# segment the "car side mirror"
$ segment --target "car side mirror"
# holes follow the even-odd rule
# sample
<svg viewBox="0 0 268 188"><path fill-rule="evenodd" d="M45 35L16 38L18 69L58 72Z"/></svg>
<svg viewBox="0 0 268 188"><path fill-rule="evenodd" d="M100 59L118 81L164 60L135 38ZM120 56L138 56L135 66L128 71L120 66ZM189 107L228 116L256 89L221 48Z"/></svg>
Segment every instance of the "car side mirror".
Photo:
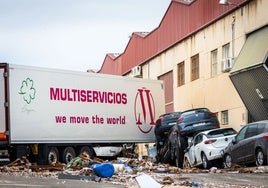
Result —
<svg viewBox="0 0 268 188"><path fill-rule="evenodd" d="M236 144L237 140L236 142L236 138L235 136L232 140L232 143L235 144Z"/></svg>
<svg viewBox="0 0 268 188"><path fill-rule="evenodd" d="M188 138L187 142L189 143L187 143L189 147L190 146L193 145L192 139L193 140L192 138Z"/></svg>

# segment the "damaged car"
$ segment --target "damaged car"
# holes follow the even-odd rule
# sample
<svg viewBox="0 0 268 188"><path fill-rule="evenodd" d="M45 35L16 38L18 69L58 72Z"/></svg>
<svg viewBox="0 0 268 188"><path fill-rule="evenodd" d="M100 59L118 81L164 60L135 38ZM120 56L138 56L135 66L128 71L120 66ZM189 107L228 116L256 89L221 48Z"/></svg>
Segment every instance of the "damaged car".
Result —
<svg viewBox="0 0 268 188"><path fill-rule="evenodd" d="M242 127L241 129L232 141L226 148L222 153L223 158L225 167L230 168L234 164L243 165L254 164L260 166L267 165L268 149L268 120L261 121L250 123Z"/></svg>
<svg viewBox="0 0 268 188"><path fill-rule="evenodd" d="M155 130L157 154L157 162L167 163L174 164L179 167L183 167L184 151L188 145L188 138L190 138L196 134L202 131L219 128L219 122L216 113L211 112L208 108L197 108L181 112L175 112L162 115L160 117L156 122Z"/></svg>
<svg viewBox="0 0 268 188"><path fill-rule="evenodd" d="M201 132L194 136L188 147L185 151L184 157L185 161L185 167L188 167L201 166L205 169L211 168L213 164L218 165L222 164L222 160L221 151L230 143L237 133L233 128L219 128Z"/></svg>

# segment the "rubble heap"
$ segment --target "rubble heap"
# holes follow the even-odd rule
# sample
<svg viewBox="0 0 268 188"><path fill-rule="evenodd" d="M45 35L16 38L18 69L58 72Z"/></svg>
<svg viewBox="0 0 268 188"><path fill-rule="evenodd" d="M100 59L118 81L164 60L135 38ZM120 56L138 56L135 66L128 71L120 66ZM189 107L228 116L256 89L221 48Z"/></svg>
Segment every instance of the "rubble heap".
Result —
<svg viewBox="0 0 268 188"><path fill-rule="evenodd" d="M115 184L125 185L127 187L133 187L138 186L143 187L139 184L151 182L156 188L158 184L159 187L182 186L201 186L201 183L197 182L193 182L190 178L186 178L180 175L182 174L189 173L240 173L268 173L268 167L261 167L241 168L239 165L229 169L219 169L214 167L209 170L205 170L196 168L181 169L177 167L166 164L152 162L149 158L144 158L140 159L136 158L117 158L117 160L107 161L97 158L92 159L85 154L75 157L70 163L66 164L57 162L50 165L43 165L31 164L25 157L18 159L7 165L0 167L0 172L3 174L18 176L49 178L86 180L99 182L100 181ZM106 163L112 164L114 169L113 173L109 178L102 177L95 173L93 166L95 164L108 164Z"/></svg>

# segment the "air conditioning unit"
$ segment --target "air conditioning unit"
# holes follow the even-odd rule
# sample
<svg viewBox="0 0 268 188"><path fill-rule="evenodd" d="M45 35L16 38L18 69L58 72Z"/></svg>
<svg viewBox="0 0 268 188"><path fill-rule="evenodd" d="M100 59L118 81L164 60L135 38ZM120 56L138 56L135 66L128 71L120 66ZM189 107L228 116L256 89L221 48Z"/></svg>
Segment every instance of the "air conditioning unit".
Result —
<svg viewBox="0 0 268 188"><path fill-rule="evenodd" d="M234 60L233 58L226 58L228 59L223 59L222 62L222 72L229 72L233 66Z"/></svg>
<svg viewBox="0 0 268 188"><path fill-rule="evenodd" d="M131 71L131 75L134 77L141 77L142 75L142 70L141 66L136 66L132 68Z"/></svg>

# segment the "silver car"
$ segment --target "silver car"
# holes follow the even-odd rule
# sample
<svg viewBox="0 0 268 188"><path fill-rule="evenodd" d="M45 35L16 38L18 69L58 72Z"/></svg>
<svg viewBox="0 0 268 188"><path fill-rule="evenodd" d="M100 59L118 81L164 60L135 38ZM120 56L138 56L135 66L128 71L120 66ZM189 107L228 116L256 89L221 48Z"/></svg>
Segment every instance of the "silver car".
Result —
<svg viewBox="0 0 268 188"><path fill-rule="evenodd" d="M201 132L194 136L188 147L185 152L185 163L186 167L201 166L206 169L211 167L214 161L219 161L222 163L222 157L221 152L232 140L235 136L237 132L232 128L219 128Z"/></svg>

